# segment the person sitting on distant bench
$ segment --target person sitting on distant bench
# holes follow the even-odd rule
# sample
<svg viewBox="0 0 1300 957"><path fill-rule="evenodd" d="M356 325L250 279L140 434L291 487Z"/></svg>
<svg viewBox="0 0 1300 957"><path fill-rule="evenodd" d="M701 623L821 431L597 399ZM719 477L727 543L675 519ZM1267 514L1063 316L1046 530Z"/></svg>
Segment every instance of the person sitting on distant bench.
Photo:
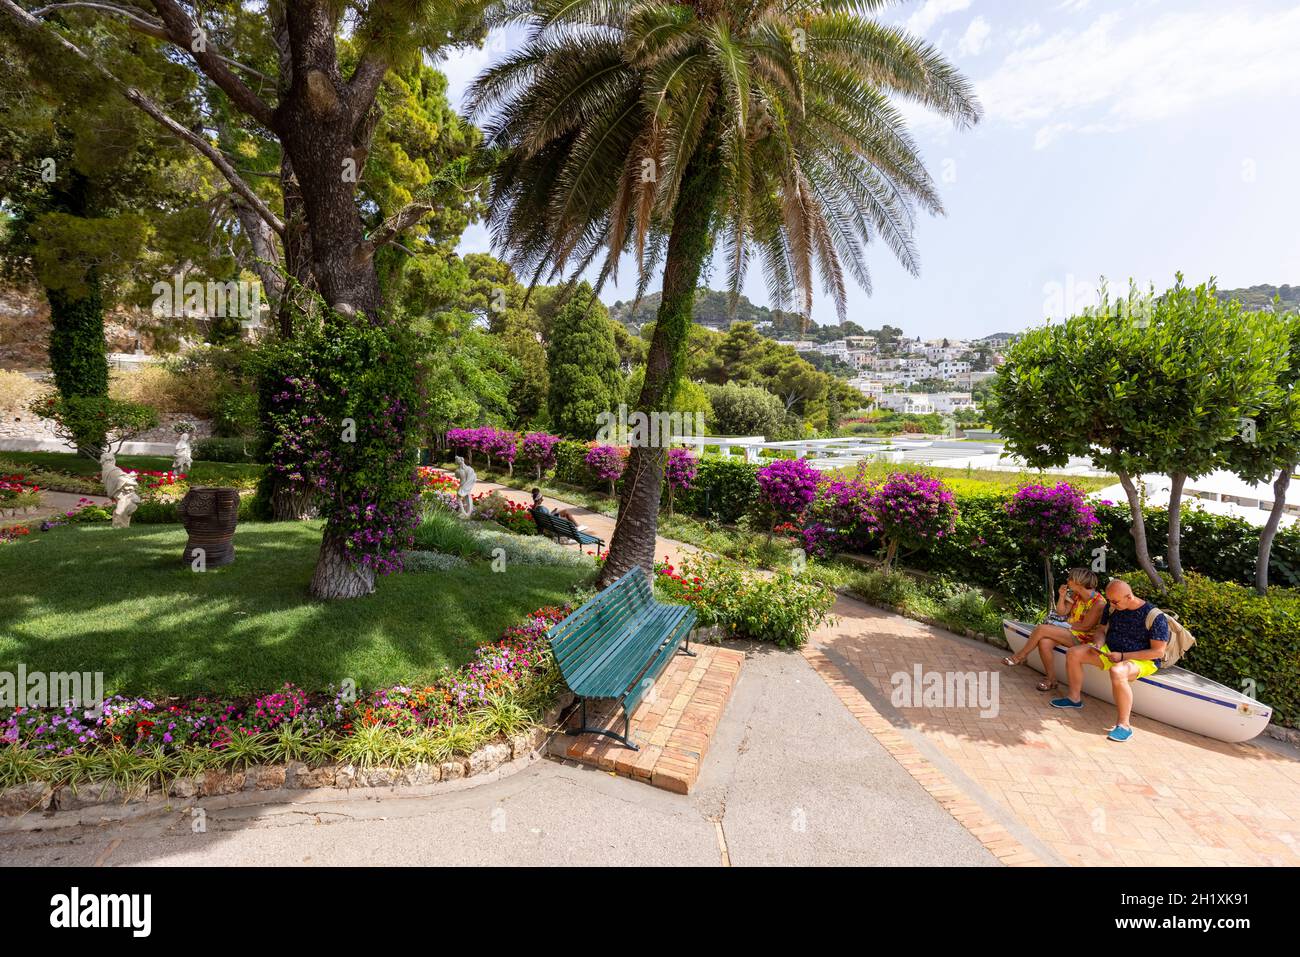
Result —
<svg viewBox="0 0 1300 957"><path fill-rule="evenodd" d="M1058 588L1058 599L1047 621L1036 626L1019 652L1003 659L1003 663L1013 667L1024 663L1034 649L1038 649L1046 678L1036 686L1040 692L1056 691L1058 685L1053 657L1057 644L1068 648L1090 639L1089 634L1100 622L1105 602L1103 595L1097 590L1098 578L1089 568L1078 567L1070 569L1067 582Z"/></svg>
<svg viewBox="0 0 1300 957"><path fill-rule="evenodd" d="M1054 708L1082 709L1083 666L1087 664L1110 672L1113 694L1117 710L1117 724L1107 733L1110 740L1124 743L1134 733L1129 723L1132 705L1132 681L1155 674L1163 660L1170 635L1169 622L1164 613L1157 615L1148 630L1146 619L1155 606L1134 594L1130 586L1122 580L1113 580L1106 588L1107 605L1103 614L1096 644L1086 642L1067 650L1068 696L1050 701Z"/></svg>
<svg viewBox="0 0 1300 957"><path fill-rule="evenodd" d="M531 510L534 514L554 514L559 517L564 518L577 524L571 513L566 511L559 511L552 513L543 503L543 497L540 489L535 487L531 491L532 502L533 502Z"/></svg>

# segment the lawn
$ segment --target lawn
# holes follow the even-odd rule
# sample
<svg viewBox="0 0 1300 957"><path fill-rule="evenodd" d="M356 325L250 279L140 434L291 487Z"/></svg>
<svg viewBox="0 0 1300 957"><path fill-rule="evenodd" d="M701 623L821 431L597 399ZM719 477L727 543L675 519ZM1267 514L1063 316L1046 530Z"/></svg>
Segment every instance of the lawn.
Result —
<svg viewBox="0 0 1300 957"><path fill-rule="evenodd" d="M313 691L352 678L360 688L427 681L443 668L463 665L474 650L541 605L563 603L591 572L574 568L514 565L498 574L482 561L460 571L399 574L381 578L375 595L352 601L319 604L306 596L321 534L321 523L241 524L236 533L237 558L232 566L196 574L180 561L186 534L180 526L141 526L123 530L101 525L64 527L0 549L0 671L16 672L20 663L31 671L102 671L107 694L235 693L276 688L288 680Z"/></svg>

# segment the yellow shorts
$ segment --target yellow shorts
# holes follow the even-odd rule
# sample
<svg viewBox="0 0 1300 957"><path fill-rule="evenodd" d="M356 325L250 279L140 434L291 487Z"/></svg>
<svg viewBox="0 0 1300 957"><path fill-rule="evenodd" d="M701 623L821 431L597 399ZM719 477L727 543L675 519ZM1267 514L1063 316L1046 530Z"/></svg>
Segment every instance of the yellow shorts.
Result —
<svg viewBox="0 0 1300 957"><path fill-rule="evenodd" d="M1158 663L1150 659L1125 659L1132 660L1138 667L1136 678L1143 678L1154 674L1158 669ZM1101 645L1100 666L1103 671L1109 670L1115 662L1111 661L1106 654L1109 650L1108 645Z"/></svg>

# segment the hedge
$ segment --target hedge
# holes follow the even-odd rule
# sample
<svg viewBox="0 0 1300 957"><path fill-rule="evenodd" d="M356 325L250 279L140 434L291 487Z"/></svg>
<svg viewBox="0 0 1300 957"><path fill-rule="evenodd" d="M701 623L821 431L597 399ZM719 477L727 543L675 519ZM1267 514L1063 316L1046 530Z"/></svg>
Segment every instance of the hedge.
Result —
<svg viewBox="0 0 1300 957"><path fill-rule="evenodd" d="M181 522L178 507L181 502L177 501L142 501L132 516L132 524L177 524ZM264 518L256 512L253 495L240 495L237 517L238 522L260 521Z"/></svg>
<svg viewBox="0 0 1300 957"><path fill-rule="evenodd" d="M1196 637L1197 643L1182 660L1179 665L1235 689L1242 690L1274 708L1274 723L1295 727L1300 725L1300 595L1287 589L1271 587L1267 596L1260 596L1251 588L1234 583L1217 581L1200 574L1187 573L1182 584L1171 584L1167 593L1160 596L1143 573L1129 573L1123 576L1140 596L1177 615L1181 623Z"/></svg>
<svg viewBox="0 0 1300 957"><path fill-rule="evenodd" d="M563 440L556 445L556 463L554 473L555 481L581 488L603 487L606 483L598 480L585 463L585 457L588 451L587 443L571 440Z"/></svg>
<svg viewBox="0 0 1300 957"><path fill-rule="evenodd" d="M247 463L256 461L256 441L239 438L209 438L195 442L193 457L195 461L202 461L228 463Z"/></svg>
<svg viewBox="0 0 1300 957"><path fill-rule="evenodd" d="M756 476L760 466L754 463L705 458L700 461L691 489L675 493L674 506L676 510L704 518L712 518L725 523L734 523L757 506L759 488Z"/></svg>
<svg viewBox="0 0 1300 957"><path fill-rule="evenodd" d="M1004 507L1011 492L994 490L955 494L960 513L954 533L926 551L903 556L904 564L919 570L946 575L999 591L1021 602L1032 603L1046 600L1039 557L1016 537ZM1183 512L1182 549L1184 570L1247 586L1253 583L1260 528L1242 519L1189 509ZM1138 568L1130 524L1128 504L1095 505L1099 523L1094 539L1082 544L1059 565L1058 573L1072 566L1092 566L1095 548L1106 545L1105 578ZM1270 583L1288 587L1300 587L1300 524L1279 530L1270 557ZM1151 508L1145 510L1150 551L1158 567L1163 566L1167 509Z"/></svg>

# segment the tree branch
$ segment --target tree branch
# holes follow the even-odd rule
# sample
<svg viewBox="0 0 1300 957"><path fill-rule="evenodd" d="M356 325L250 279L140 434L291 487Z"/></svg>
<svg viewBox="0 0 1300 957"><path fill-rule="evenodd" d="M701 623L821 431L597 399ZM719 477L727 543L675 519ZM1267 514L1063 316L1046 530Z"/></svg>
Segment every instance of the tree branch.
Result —
<svg viewBox="0 0 1300 957"><path fill-rule="evenodd" d="M406 229L417 224L424 216L435 209L433 205L426 203L415 203L404 207L387 220L358 247L357 257L371 257L375 251L383 246L394 242L399 234Z"/></svg>
<svg viewBox="0 0 1300 957"><path fill-rule="evenodd" d="M126 18L130 26L137 32L168 42L172 42L171 37L161 23L145 18L135 10L117 6L113 4L76 0L76 2L64 2L52 4L32 11L33 16L43 19L50 13L58 10L75 8L100 10L120 15ZM265 82L272 83L273 79L255 68L226 56L214 54L222 62L247 73Z"/></svg>
<svg viewBox="0 0 1300 957"><path fill-rule="evenodd" d="M168 34L169 39L183 50L187 50L201 70L229 97L234 104L268 130L273 130L271 107L246 86L228 67L223 57L208 49L206 42L201 50L195 49L193 39L197 28L183 8L174 0L153 0L153 4Z"/></svg>
<svg viewBox="0 0 1300 957"><path fill-rule="evenodd" d="M284 235L284 224L279 218L238 174L218 149L167 114L158 104L139 90L124 82L65 37L47 26L12 0L0 0L0 8L26 29L53 39L60 47L99 73L119 90L125 98L175 135L188 143L212 162L235 190L277 234Z"/></svg>

